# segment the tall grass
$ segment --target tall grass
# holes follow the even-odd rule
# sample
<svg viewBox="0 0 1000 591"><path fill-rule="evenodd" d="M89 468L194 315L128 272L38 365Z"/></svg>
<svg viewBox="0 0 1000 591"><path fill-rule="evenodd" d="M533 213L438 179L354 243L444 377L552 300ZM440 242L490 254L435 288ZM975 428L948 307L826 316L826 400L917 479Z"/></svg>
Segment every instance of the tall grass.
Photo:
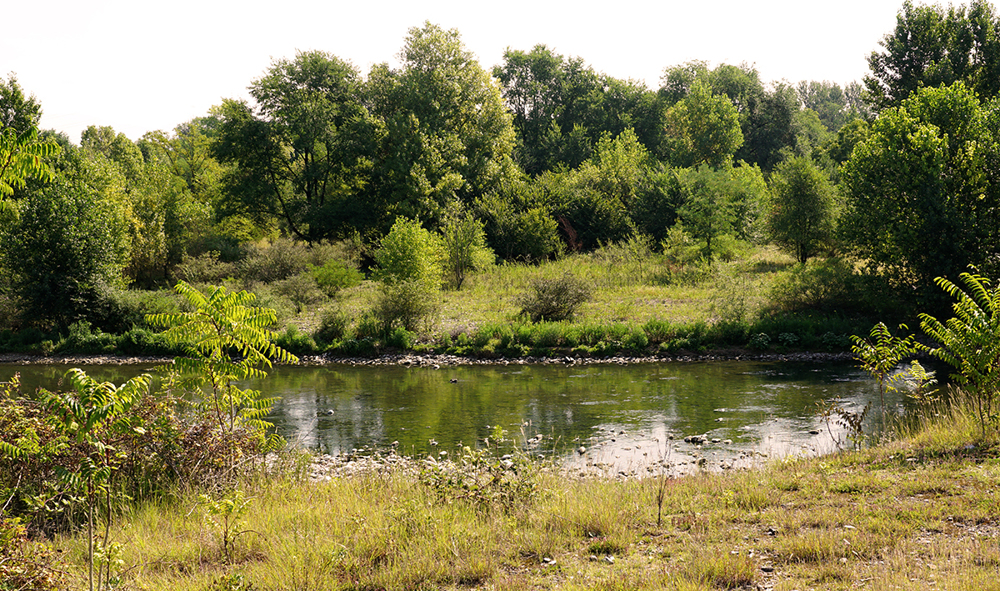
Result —
<svg viewBox="0 0 1000 591"><path fill-rule="evenodd" d="M902 589L924 589L935 583L958 589L989 588L1000 560L1000 550L989 540L996 523L993 491L1000 472L992 460L998 442L978 439L978 426L960 398L910 430L903 439L871 449L818 458L789 460L748 472L645 480L577 479L542 470L536 495L508 511L486 511L462 492L419 477L419 462L404 469L361 472L317 484L285 478L257 480L243 486L252 502L244 529L228 555L193 492L133 507L112 536L122 544L120 575L126 588L208 589L240 583L254 589L415 589L419 588L730 589L761 587L847 589L878 579ZM86 536L69 533L56 538L72 576L81 576Z"/></svg>

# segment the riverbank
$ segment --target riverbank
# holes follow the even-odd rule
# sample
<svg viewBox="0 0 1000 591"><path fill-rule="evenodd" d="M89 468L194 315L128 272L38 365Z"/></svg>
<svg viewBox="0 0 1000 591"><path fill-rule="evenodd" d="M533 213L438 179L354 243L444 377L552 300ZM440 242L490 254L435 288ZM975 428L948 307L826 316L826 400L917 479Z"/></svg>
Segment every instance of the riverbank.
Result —
<svg viewBox="0 0 1000 591"><path fill-rule="evenodd" d="M620 356L597 357L564 355L551 357L488 358L442 354L389 353L373 357L346 357L334 355L308 355L300 357L300 365L326 365L341 364L361 366L370 365L394 365L414 367L438 367L462 365L610 364L661 363L679 362L683 363L740 360L768 362L841 362L850 360L853 355L845 352L833 353L823 352L757 353L733 349L713 354ZM0 355L0 364L25 365L152 365L171 363L174 358L161 356L71 355L35 355L6 353Z"/></svg>
<svg viewBox="0 0 1000 591"><path fill-rule="evenodd" d="M343 469L315 482L277 474L244 485L249 504L233 523L234 542L224 551L220 530L202 518L204 507L192 493L129 511L127 523L112 529L112 538L121 545L116 574L128 588L324 590L359 589L770 589L995 589L1000 559L1000 526L993 492L1000 475L996 438L981 439L975 418L959 407L895 441L861 451L771 463L754 470L673 478L655 474L638 479L574 478L507 458L471 457L453 462L412 461L369 469ZM72 562L67 568L77 581L83 576L84 535L57 537L55 547Z"/></svg>

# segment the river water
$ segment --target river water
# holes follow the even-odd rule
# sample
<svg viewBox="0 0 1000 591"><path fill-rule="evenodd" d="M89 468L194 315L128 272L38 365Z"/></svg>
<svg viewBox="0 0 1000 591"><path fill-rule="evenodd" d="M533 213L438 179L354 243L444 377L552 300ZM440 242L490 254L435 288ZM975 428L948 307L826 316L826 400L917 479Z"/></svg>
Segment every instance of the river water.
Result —
<svg viewBox="0 0 1000 591"><path fill-rule="evenodd" d="M274 368L266 379L254 385L269 396L281 396L270 417L279 433L294 444L328 454L364 453L392 448L411 456L455 456L463 446L482 446L498 425L530 453L552 458L569 468L631 474L666 470L675 473L746 466L780 456L822 454L849 445L844 429L817 416L817 402L833 401L855 412L872 402L869 425L881 414L876 387L868 376L851 363L811 363L731 361L585 365L490 365L427 367L336 365ZM25 391L41 386L55 388L68 365L0 365L0 381L20 371ZM118 383L152 368L139 366L85 366L85 370L95 378ZM898 393L885 402L893 413L905 403ZM705 443L684 442L691 435L705 435Z"/></svg>

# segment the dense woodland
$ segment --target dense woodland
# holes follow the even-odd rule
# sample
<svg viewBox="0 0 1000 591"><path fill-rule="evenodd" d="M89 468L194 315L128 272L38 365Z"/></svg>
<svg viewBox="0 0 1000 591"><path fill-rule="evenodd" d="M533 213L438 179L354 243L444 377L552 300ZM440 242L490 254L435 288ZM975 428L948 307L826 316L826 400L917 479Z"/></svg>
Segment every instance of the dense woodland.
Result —
<svg viewBox="0 0 1000 591"><path fill-rule="evenodd" d="M249 86L251 101L225 99L207 113L168 131L151 131L135 142L107 127L90 126L76 144L56 130L37 130L43 106L11 75L0 83L0 327L8 335L59 331L83 321L106 331L124 332L161 308L146 293L184 280L196 284L280 282L289 294L350 286L362 273L407 292L422 270L401 270L422 240L428 241L432 288L461 289L464 276L493 261L532 264L618 244L638 244L662 257L666 281L683 266L729 258L743 245L777 244L803 265L833 256L842 272L865 279L881 302L896 293L912 306L933 306L934 278L955 277L972 264L988 277L1000 273L996 236L1000 234L1000 21L991 3L978 0L959 6L902 4L895 27L869 57L870 75L845 87L828 81L764 82L753 66L692 62L665 67L658 89L596 71L580 57L567 57L544 45L505 52L503 62L487 70L463 45L459 32L428 23L410 30L399 53L399 68L380 63L365 75L344 58L313 50L275 61ZM698 256L676 256L683 246Z"/></svg>

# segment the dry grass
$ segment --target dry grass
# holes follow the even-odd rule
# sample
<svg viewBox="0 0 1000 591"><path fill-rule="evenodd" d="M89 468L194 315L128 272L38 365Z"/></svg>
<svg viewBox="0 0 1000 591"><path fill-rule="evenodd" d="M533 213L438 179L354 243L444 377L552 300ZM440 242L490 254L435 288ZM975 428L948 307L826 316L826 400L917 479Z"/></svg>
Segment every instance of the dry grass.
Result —
<svg viewBox="0 0 1000 591"><path fill-rule="evenodd" d="M646 480L572 479L556 472L542 472L539 495L510 511L487 511L429 488L409 472L359 475L316 484L274 479L246 486L254 500L233 555L228 561L220 550L218 533L201 517L193 498L183 497L174 505L140 507L122 521L115 538L123 545L123 586L132 589L223 589L221 576L240 574L245 589L753 589L997 589L1000 560L1000 510L994 493L1000 477L997 442L967 437L967 412L951 412L900 440L874 449L819 458L790 460L748 472ZM84 537L71 535L57 540L78 576L83 576ZM662 489L664 515L658 526L656 496Z"/></svg>
<svg viewBox="0 0 1000 591"><path fill-rule="evenodd" d="M533 279L543 278L554 279L569 272L586 281L593 291L591 300L582 306L575 319L580 322L603 323L630 322L640 325L650 320L666 320L678 324L712 320L720 314L720 302L731 303L735 294L763 294L775 275L792 264L793 260L773 247L761 247L747 259L732 263L718 262L712 270L682 271L657 254L639 264L620 264L603 259L599 254L576 254L538 265L515 263L499 265L468 277L461 290L443 290L440 294L440 306L434 332L452 334L472 331L481 324L514 321L520 313L515 298L527 289ZM375 284L367 280L360 286L343 291L336 301L308 309L292 320L305 333L316 329L323 309L340 306L352 318L359 318L370 306ZM749 314L755 312L762 303L758 298L744 303Z"/></svg>

